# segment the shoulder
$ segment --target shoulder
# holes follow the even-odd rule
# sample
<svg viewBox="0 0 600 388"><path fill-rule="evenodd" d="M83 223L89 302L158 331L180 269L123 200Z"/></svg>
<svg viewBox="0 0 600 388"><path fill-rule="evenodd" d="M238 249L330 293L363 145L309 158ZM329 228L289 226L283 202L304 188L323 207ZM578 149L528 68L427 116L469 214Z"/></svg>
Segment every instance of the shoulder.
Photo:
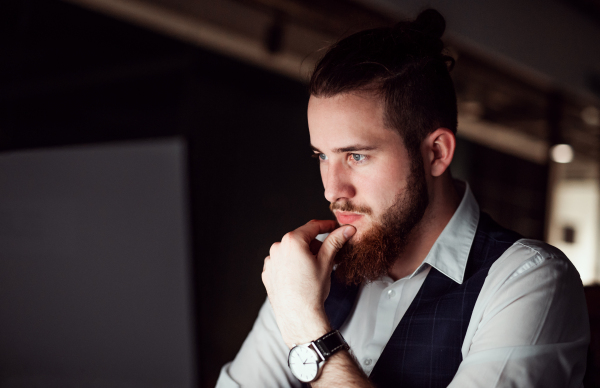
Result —
<svg viewBox="0 0 600 388"><path fill-rule="evenodd" d="M521 316L536 311L543 316L550 314L557 318L568 312L567 316L579 316L587 322L587 316L583 286L578 272L568 258L558 248L537 240L525 239L520 239L510 246L491 267L480 294L481 303L479 307L484 309L483 314L489 316L494 314L510 305L522 306Z"/></svg>
<svg viewBox="0 0 600 388"><path fill-rule="evenodd" d="M549 276L557 278L567 277L581 285L579 274L573 265L563 252L553 246L538 240L528 239L519 239L510 246L498 259L491 267L488 275L500 281L507 282L514 281L532 274L540 275L543 273Z"/></svg>
<svg viewBox="0 0 600 388"><path fill-rule="evenodd" d="M481 386L492 380L503 386L579 386L585 369L586 353L590 338L589 323L583 288L578 272L569 260L559 249L538 240L520 239L511 244L491 266L472 313L463 344L462 353L464 358L453 386L473 385L473 381L481 381Z"/></svg>
<svg viewBox="0 0 600 388"><path fill-rule="evenodd" d="M491 267L481 290L477 304L483 315L490 317L509 306L521 306L520 315L528 315L534 310L543 316L552 311L560 315L567 311L577 315L586 315L585 298L582 283L578 272L568 258L557 248L538 240L520 239L513 243L496 261Z"/></svg>
<svg viewBox="0 0 600 388"><path fill-rule="evenodd" d="M589 333L587 311L582 283L578 272L566 256L557 248L540 241L527 239L520 239L513 243L491 266L473 311L473 327L468 327L473 339L479 344L470 350L479 350L486 347L490 338L495 338L499 333L510 332L510 337L500 335L501 343L517 346L539 344L547 344L582 340L584 343Z"/></svg>

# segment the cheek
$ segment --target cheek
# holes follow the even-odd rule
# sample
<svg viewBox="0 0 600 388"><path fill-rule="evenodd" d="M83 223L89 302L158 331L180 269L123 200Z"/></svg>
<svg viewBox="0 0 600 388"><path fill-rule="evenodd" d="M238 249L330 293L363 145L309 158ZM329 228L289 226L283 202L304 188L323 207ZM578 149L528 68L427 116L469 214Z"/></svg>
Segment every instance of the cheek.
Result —
<svg viewBox="0 0 600 388"><path fill-rule="evenodd" d="M399 170L395 171L387 170L388 171L366 174L363 178L361 184L364 193L363 197L366 205L372 208L374 217L377 217L394 203L397 194L405 189L405 180Z"/></svg>

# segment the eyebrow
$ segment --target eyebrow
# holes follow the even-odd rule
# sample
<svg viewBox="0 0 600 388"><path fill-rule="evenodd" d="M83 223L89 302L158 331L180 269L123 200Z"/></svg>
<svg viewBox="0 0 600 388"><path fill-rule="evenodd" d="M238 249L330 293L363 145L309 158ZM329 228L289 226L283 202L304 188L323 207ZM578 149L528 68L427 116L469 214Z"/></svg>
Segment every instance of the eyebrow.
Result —
<svg viewBox="0 0 600 388"><path fill-rule="evenodd" d="M352 145L340 148L334 149L333 152L336 153L352 152L359 151L369 151L374 150L378 147L371 146L367 146L358 144L356 145ZM318 153L322 153L320 150L311 144L311 146L312 150Z"/></svg>

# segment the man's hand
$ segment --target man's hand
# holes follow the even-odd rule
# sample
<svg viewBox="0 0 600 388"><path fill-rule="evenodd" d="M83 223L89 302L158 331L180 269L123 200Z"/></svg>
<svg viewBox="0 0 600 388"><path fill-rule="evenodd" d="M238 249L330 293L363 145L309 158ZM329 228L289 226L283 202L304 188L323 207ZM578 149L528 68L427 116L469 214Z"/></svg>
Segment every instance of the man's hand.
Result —
<svg viewBox="0 0 600 388"><path fill-rule="evenodd" d="M295 230L286 234L281 241L273 244L270 250L270 255L265 259L262 277L271 304L273 308L278 326L285 342L290 348L295 344L301 344L315 340L331 330L324 308L324 302L329 293L333 260L337 252L356 231L355 227L348 225L335 229L337 225L335 221L313 220ZM318 234L331 232L321 246L315 238Z"/></svg>

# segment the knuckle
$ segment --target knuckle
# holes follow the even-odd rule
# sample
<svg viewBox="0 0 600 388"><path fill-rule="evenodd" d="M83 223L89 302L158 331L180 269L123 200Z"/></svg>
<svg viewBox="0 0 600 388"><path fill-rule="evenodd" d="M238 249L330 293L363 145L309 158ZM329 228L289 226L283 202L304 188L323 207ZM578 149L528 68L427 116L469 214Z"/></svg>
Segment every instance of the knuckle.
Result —
<svg viewBox="0 0 600 388"><path fill-rule="evenodd" d="M290 231L283 236L282 241L284 243L289 243L293 241L295 237L295 233L294 231Z"/></svg>
<svg viewBox="0 0 600 388"><path fill-rule="evenodd" d="M340 239L332 239L331 243L332 247L336 250L340 250L343 247L344 243L345 242Z"/></svg>

